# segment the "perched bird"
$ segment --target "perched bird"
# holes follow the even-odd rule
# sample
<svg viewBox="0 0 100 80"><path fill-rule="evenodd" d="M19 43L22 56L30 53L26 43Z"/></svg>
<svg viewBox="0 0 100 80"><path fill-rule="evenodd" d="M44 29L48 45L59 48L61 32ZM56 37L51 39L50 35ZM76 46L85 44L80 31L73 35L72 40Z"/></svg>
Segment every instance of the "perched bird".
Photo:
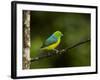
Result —
<svg viewBox="0 0 100 80"><path fill-rule="evenodd" d="M63 35L60 31L57 31L55 32L48 38L46 40L43 44L41 48L41 50L57 50L55 48L60 44L61 38Z"/></svg>

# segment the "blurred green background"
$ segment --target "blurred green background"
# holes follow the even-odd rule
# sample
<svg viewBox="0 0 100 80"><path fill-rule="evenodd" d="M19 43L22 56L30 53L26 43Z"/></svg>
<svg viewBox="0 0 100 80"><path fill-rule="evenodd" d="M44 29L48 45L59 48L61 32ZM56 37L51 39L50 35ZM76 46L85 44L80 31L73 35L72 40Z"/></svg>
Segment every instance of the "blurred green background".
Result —
<svg viewBox="0 0 100 80"><path fill-rule="evenodd" d="M62 32L64 35L61 40L61 42L57 49L63 49L73 45L74 44L90 38L90 14L77 13L73 13L55 12L37 11L31 11L31 30L30 34L31 38L31 47L30 52L31 58L37 57L40 53L40 51L39 53L40 48L45 40L53 33L58 30ZM90 52L90 43L88 42L86 43L81 45L69 50L69 51L64 53L64 54L51 57L42 59L37 61L32 62L30 67L31 69L40 68L50 68L67 67L71 67L86 66L90 66L91 61L90 60L91 57Z"/></svg>

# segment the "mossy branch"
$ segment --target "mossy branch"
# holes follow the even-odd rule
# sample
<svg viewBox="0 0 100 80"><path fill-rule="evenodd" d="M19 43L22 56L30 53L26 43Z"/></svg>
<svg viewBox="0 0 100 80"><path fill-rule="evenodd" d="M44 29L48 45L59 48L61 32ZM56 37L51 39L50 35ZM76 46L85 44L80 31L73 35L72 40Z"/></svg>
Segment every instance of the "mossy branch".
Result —
<svg viewBox="0 0 100 80"><path fill-rule="evenodd" d="M57 55L60 55L64 53L65 52L66 52L71 49L81 45L86 43L91 41L89 40L84 40L86 41L79 42L67 48L56 51L57 52L53 51L52 53L50 52L49 54L49 52L45 55L39 56L32 58L31 58L30 62L38 61L39 60L50 57Z"/></svg>

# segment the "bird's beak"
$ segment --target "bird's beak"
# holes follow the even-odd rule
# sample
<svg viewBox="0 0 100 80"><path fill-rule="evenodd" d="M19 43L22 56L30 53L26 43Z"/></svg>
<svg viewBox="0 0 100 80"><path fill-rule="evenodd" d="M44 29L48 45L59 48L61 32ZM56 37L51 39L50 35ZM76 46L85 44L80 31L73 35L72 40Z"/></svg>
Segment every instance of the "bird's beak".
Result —
<svg viewBox="0 0 100 80"><path fill-rule="evenodd" d="M63 35L64 34L60 35L63 36Z"/></svg>

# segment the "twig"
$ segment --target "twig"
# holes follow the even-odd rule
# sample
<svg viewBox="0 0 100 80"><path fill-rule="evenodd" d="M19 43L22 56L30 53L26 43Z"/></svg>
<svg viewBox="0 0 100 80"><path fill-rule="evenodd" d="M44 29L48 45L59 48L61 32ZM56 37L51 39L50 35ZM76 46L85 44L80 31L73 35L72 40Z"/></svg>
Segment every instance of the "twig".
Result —
<svg viewBox="0 0 100 80"><path fill-rule="evenodd" d="M47 55L38 56L38 57L33 58L29 61L32 62L37 61L45 58L55 56L55 55L59 55L71 49L81 45L82 44L89 42L91 40L86 40L81 42L80 42L73 45L67 48L60 50L57 52L47 53Z"/></svg>

